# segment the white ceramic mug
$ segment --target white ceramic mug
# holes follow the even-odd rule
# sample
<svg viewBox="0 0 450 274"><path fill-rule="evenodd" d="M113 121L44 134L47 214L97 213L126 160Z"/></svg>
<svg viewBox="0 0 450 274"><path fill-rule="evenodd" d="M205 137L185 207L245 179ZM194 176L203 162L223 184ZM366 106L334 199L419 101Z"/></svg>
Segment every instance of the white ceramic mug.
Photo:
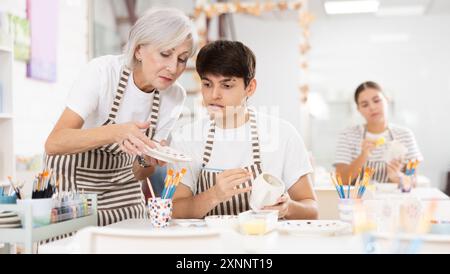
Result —
<svg viewBox="0 0 450 274"><path fill-rule="evenodd" d="M275 204L280 197L285 191L285 184L278 178L270 174L266 173L262 173L255 179L252 185L252 191L250 195L250 199L249 204L253 210L257 210L261 209L265 206L270 206Z"/></svg>

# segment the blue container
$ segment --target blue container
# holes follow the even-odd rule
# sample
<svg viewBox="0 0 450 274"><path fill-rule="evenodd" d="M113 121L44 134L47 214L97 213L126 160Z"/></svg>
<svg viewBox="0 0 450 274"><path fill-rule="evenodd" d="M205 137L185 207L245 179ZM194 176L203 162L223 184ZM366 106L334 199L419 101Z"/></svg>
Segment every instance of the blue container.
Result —
<svg viewBox="0 0 450 274"><path fill-rule="evenodd" d="M0 204L16 204L17 200L16 194L14 194L10 196L0 196Z"/></svg>

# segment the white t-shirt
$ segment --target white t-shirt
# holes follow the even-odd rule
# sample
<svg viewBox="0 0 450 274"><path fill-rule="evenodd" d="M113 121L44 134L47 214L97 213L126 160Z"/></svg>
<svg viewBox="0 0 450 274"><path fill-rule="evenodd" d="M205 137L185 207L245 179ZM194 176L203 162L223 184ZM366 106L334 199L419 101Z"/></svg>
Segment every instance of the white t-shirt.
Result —
<svg viewBox="0 0 450 274"><path fill-rule="evenodd" d="M78 78L75 82L68 96L67 107L78 114L84 120L83 129L99 127L107 120L117 89L122 67L124 63L124 59L122 55L113 56L109 55L94 59L88 63L87 67L83 70ZM115 120L116 123L137 122L141 122L149 120L154 93L146 93L138 89L134 82L133 74L131 74ZM160 107L156 133L154 139L159 141L167 138L174 126L181 113L186 96L186 90L176 82L173 85L165 90L160 90Z"/></svg>
<svg viewBox="0 0 450 274"><path fill-rule="evenodd" d="M286 121L257 112L256 116L258 129L262 170L278 177L285 183L288 190L300 177L313 171L303 140L295 128ZM212 154L206 168L224 170L244 167L253 164L252 145L250 131L250 121L240 127L232 129L222 129L216 125ZM193 162L171 164L169 167L179 171L184 167L188 169L182 183L187 186L195 193L197 180L202 167L204 149L210 124L209 119L206 118L195 122L173 132L172 147L183 152L192 157Z"/></svg>

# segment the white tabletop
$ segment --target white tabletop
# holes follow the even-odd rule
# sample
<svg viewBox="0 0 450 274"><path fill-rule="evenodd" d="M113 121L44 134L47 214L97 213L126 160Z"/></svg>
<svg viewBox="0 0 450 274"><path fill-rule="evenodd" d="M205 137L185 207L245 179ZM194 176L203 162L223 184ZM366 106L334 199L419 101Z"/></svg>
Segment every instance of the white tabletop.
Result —
<svg viewBox="0 0 450 274"><path fill-rule="evenodd" d="M350 233L329 236L314 234L291 234L275 230L263 236L246 236L232 229L221 229L219 244L221 247L220 251L224 253L365 253L364 242L369 238L363 235L354 235ZM438 199L438 206L435 214L437 219L442 220L450 220L450 201L448 196L435 188L417 188L410 194L419 198L424 206L427 206L431 199ZM130 219L107 226L107 228L128 231L133 234L134 233L140 234L148 232L157 232L158 230L153 228L149 220L143 219ZM61 240L44 245L39 248L39 253L76 253L80 252L80 244L75 237ZM450 253L450 236L446 235L432 235L432 237L426 237L421 248L420 252L425 253ZM158 231L163 231L168 233L181 234L185 233L189 229L209 229L206 227L188 227L180 225L178 221L173 221L170 227ZM397 251L391 248L389 244L383 245L381 243L390 243L382 237L372 238L379 247L379 252L385 252L389 253ZM193 238L191 244L187 238L189 244L195 247L195 253L212 253L209 246L202 244ZM177 251L177 245L175 241L173 247L173 252ZM327 188L321 191L332 191ZM154 250L150 250L147 252L154 252ZM330 206L332 204L324 203Z"/></svg>
<svg viewBox="0 0 450 274"><path fill-rule="evenodd" d="M253 236L243 235L235 230L229 229L224 229L219 231L222 245L221 252L226 253L363 253L362 243L359 237L347 233L343 235L337 236L303 235L292 235L274 230L265 235L259 236ZM39 253L78 253L79 249L76 242L76 238L69 238L42 245L39 250ZM113 224L107 227L119 230L130 230L138 232L149 231L155 231L149 220L141 219L131 219ZM174 224L169 227L161 230L170 231L180 233L186 231L186 227ZM197 253L211 253L211 250L204 248L200 242L193 240L191 245L195 245ZM176 250L176 246L172 247Z"/></svg>
<svg viewBox="0 0 450 274"><path fill-rule="evenodd" d="M307 234L291 234L284 232L274 231L262 236L249 236L240 234L236 230L226 229L222 229L220 233L219 243L222 245L220 250L211 251L210 246L196 240L192 239L191 245L196 247L194 253L268 253L272 254L281 253L293 253L297 254L310 253L331 253L335 254L348 253L365 253L364 247L365 240L369 239L367 235L354 235L350 233L344 233L340 235L331 236ZM38 253L79 253L80 248L75 237L58 241L41 246ZM420 253L450 253L450 236L446 235L431 235L439 238L432 237L421 245ZM156 231L151 225L149 220L139 219L132 219L113 224L107 227L119 230L131 230L139 233L143 232ZM392 244L383 238L375 238L371 238L378 247L378 253L387 253L398 252L391 248ZM174 224L168 228L163 229L164 232L185 233L186 227ZM171 248L176 253L178 249L177 243L173 240L173 247L168 246L165 248ZM148 253L155 253L155 250L151 249L152 245L150 243ZM123 247L118 247L118 249L111 252L123 252ZM148 252L142 250L138 252Z"/></svg>

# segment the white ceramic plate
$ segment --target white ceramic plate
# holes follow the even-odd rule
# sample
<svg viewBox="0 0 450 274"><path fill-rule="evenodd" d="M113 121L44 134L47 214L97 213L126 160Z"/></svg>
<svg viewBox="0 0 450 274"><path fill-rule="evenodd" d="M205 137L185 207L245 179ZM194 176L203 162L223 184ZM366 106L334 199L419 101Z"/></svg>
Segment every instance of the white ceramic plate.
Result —
<svg viewBox="0 0 450 274"><path fill-rule="evenodd" d="M309 235L313 234L322 235L326 235L330 236L350 231L350 225L346 223L336 220L294 220L292 221L280 221L278 224L278 230L285 233L296 234Z"/></svg>
<svg viewBox="0 0 450 274"><path fill-rule="evenodd" d="M156 143L155 142L156 148L154 149L147 147L147 149L146 154L149 156L154 158L168 163L181 162L189 162L192 160L190 157L167 146L161 146L160 144Z"/></svg>
<svg viewBox="0 0 450 274"><path fill-rule="evenodd" d="M173 222L173 223L183 227L202 227L207 225L203 219L172 219L171 222Z"/></svg>
<svg viewBox="0 0 450 274"><path fill-rule="evenodd" d="M419 235L421 234L408 233L404 233L396 235L394 235L390 233L377 232L372 234L373 236L384 239L391 239L394 237L396 237L401 240L407 240L409 241L414 240L419 238L425 241L429 242L433 242L450 243L450 235L432 234L425 234Z"/></svg>
<svg viewBox="0 0 450 274"><path fill-rule="evenodd" d="M211 215L213 216L209 216L205 217L205 221L206 223L209 227L218 228L237 228L239 224L238 216L234 215Z"/></svg>

